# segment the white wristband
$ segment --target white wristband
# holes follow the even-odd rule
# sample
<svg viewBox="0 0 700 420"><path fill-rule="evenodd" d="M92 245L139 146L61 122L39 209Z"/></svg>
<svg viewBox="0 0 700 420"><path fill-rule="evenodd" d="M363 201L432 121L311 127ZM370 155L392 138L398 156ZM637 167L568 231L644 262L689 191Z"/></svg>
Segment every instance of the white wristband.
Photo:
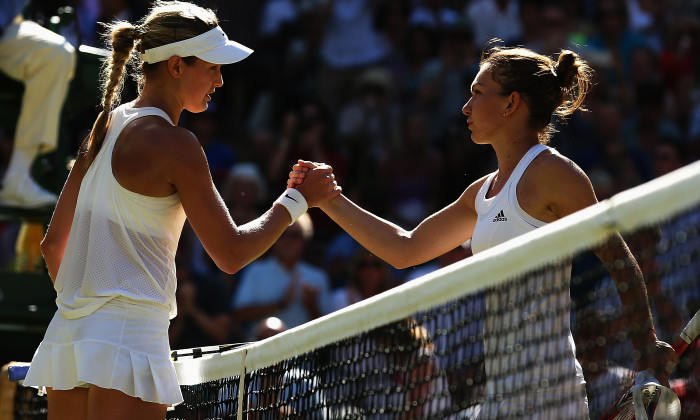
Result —
<svg viewBox="0 0 700 420"><path fill-rule="evenodd" d="M308 210L308 205L303 195L297 190L293 188L289 188L273 203L278 203L284 206L290 214L291 219L290 226L303 214Z"/></svg>

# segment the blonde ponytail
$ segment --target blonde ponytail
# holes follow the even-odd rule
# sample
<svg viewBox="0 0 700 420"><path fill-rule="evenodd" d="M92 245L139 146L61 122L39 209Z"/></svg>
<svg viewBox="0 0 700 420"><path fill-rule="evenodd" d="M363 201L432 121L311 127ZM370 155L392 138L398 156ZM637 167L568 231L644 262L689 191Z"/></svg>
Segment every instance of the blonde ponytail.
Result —
<svg viewBox="0 0 700 420"><path fill-rule="evenodd" d="M101 148L107 131L110 113L114 107L118 106L121 100L121 93L124 82L126 65L131 58L135 42L141 38L142 32L131 24L127 22L117 22L109 26L110 40L112 48L112 54L103 67L102 78L102 91L101 110L95 122L88 138L86 154L86 166L90 165Z"/></svg>

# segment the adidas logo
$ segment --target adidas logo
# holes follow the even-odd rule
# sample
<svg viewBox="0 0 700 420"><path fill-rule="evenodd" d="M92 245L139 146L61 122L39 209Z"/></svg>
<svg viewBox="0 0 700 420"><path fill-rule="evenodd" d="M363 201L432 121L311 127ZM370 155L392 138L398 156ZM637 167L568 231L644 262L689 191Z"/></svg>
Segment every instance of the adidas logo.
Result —
<svg viewBox="0 0 700 420"><path fill-rule="evenodd" d="M507 221L507 219L504 214L503 210L501 210L493 220L493 222L506 221Z"/></svg>

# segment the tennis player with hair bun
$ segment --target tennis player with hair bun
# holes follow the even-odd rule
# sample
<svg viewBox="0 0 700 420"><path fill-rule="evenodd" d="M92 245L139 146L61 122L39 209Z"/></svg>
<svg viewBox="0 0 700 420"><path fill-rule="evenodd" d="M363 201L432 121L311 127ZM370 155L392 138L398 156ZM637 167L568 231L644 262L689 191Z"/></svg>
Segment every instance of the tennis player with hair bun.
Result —
<svg viewBox="0 0 700 420"><path fill-rule="evenodd" d="M589 179L577 165L546 145L553 130L551 117L566 117L581 107L591 84L592 70L575 52L561 51L555 60L524 48L501 47L493 39L483 50L479 71L471 86L471 97L463 108L472 140L478 144L489 144L496 153L499 168L470 185L456 201L427 218L410 231L367 212L341 195L319 206L335 221L371 252L398 268L414 266L431 260L470 240L473 252L477 253L594 204L597 200ZM570 306L569 281L571 270L570 265L551 277L558 283L549 285L554 292L540 301L532 301L525 310L534 319L546 319L570 332L556 337L547 337L547 331L540 331L541 338L533 337L531 329L520 328L511 335L494 335L498 331L511 331L522 314L500 311L503 306L496 296L486 296L487 316L484 322L486 384L484 401L480 407L479 419L515 416L519 418L548 419L588 419L585 384L581 368L576 359L568 311L555 311ZM663 368L676 364L678 359L671 346L656 339L642 274L627 247L623 245L596 251L603 263L621 258L628 262L627 268L610 273L618 285L627 283L620 295L624 308L631 310L628 317L630 328L632 342L642 356L638 361L638 369L653 368L661 379L669 373ZM312 162L300 161L290 175L289 186L303 186L307 170L316 167ZM538 343L521 352L505 352L506 346L533 342ZM516 286L528 290L536 285L528 283ZM532 383L549 385L529 389ZM541 410L527 415L532 406Z"/></svg>
<svg viewBox="0 0 700 420"><path fill-rule="evenodd" d="M164 419L167 405L183 401L168 346L168 321L176 315L175 253L184 222L187 218L206 249L221 270L232 274L265 252L307 208L340 194L329 166L310 172L309 185L285 191L270 209L256 219L240 227L234 223L213 184L203 149L192 133L176 126L182 111L199 112L206 110L212 94L222 85L221 66L244 59L253 51L226 38L213 12L188 2L156 2L146 17L137 25L119 21L110 28L112 55L108 63L100 113L65 184L41 248L56 289L58 308L33 359L24 384L48 389L48 419ZM140 78L138 99L117 107L126 64L131 59L137 60Z"/></svg>

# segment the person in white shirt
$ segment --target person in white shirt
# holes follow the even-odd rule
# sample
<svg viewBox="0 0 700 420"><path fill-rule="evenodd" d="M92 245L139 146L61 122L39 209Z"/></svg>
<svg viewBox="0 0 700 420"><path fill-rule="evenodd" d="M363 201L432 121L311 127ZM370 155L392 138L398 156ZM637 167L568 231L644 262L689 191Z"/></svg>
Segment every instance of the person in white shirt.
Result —
<svg viewBox="0 0 700 420"><path fill-rule="evenodd" d="M471 97L463 108L473 142L492 146L498 159L498 169L471 184L457 200L422 221L410 231L363 210L342 195L323 203L321 209L368 250L399 269L429 261L470 240L475 254L596 203L597 199L588 177L577 165L546 145L553 130L552 117L566 117L581 107L591 84L592 70L576 53L564 50L554 59L524 48L502 47L491 41L483 50L479 71L471 85ZM499 417L588 419L584 376L576 359L569 321L569 292L570 262L565 261L550 272L531 276L499 293L486 293L486 316L484 320L484 343L486 376L485 393L478 416L480 420ZM626 262L625 269L610 272L618 285L625 283L619 295L623 304L630 311L628 317L632 342L641 355L638 364L639 369L650 368L660 376L667 376L666 365L677 363L678 357L669 345L657 339L641 270L621 238L615 236L621 245L595 251L605 264L620 259ZM303 185L305 171L316 166L311 162L301 161L294 168L288 185ZM523 320L540 320L528 327ZM521 304L521 297L533 295ZM509 347L523 350L509 352ZM534 289L547 292L533 294Z"/></svg>
<svg viewBox="0 0 700 420"><path fill-rule="evenodd" d="M177 313L175 297L175 253L183 225L187 218L207 251L222 272L234 273L265 252L291 223L306 211L307 205L314 206L340 193L330 168L315 170L309 188L285 190L270 209L254 220L237 227L214 186L205 155L197 138L190 131L176 126L183 110L204 112L215 90L223 84L220 65L238 62L253 51L229 39L219 26L214 12L184 1L155 2L148 16L137 25L119 21L110 28L112 56L107 62L101 111L88 138L84 142L60 196L41 249L57 294L58 307L32 362L24 384L47 388L49 419L164 419L168 405L183 401L168 345L168 323ZM140 80L139 95L135 101L113 108L118 103L127 61L138 56L136 66Z"/></svg>
<svg viewBox="0 0 700 420"><path fill-rule="evenodd" d="M306 213L285 230L272 248L269 257L255 261L247 267L233 296L232 308L235 321L241 323L257 322L265 317L274 316L282 320L288 328L296 327L322 315L321 300L329 290L328 274L322 269L304 261L303 256L308 242L313 234L313 225L310 215Z"/></svg>

